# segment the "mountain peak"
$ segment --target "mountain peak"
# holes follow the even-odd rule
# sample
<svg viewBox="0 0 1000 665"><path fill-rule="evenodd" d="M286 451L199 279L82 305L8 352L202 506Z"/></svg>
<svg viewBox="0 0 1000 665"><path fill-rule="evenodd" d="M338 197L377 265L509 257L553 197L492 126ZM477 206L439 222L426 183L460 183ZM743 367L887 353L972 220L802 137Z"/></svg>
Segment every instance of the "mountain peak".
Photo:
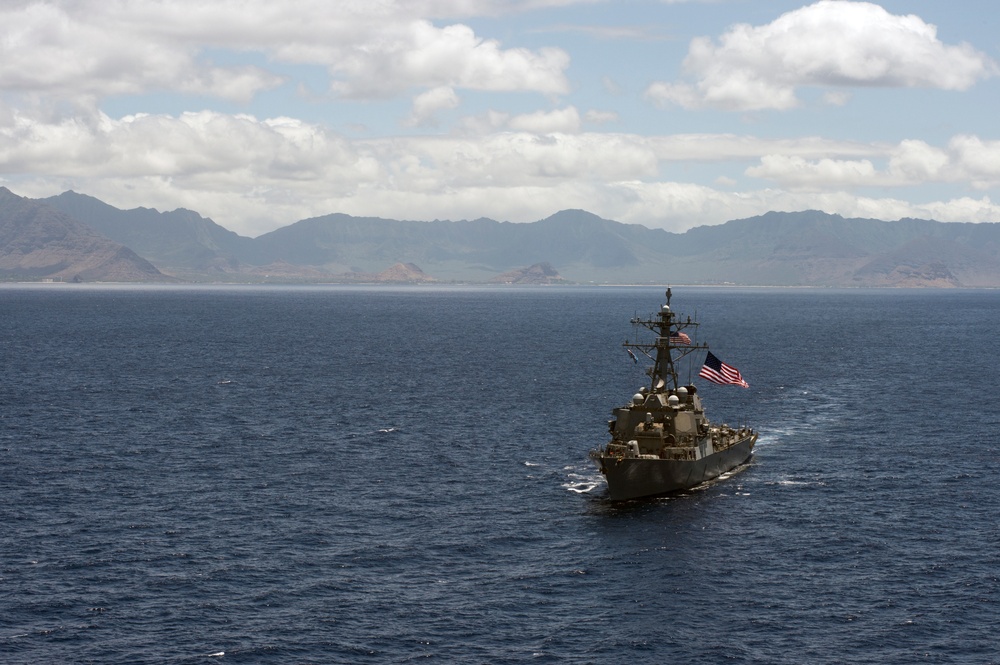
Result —
<svg viewBox="0 0 1000 665"><path fill-rule="evenodd" d="M539 221L541 222L572 223L576 224L583 223L605 222L608 221L597 215L581 209L566 209L557 212Z"/></svg>
<svg viewBox="0 0 1000 665"><path fill-rule="evenodd" d="M547 262L541 262L525 268L521 268L504 273L490 280L491 283L515 284L549 284L566 283L567 280L561 277L555 269Z"/></svg>

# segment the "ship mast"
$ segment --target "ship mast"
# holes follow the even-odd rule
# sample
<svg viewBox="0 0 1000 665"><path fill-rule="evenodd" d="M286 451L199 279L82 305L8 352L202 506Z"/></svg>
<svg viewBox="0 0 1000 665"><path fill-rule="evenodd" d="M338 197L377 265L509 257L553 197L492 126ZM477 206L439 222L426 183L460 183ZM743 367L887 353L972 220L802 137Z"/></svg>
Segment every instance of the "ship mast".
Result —
<svg viewBox="0 0 1000 665"><path fill-rule="evenodd" d="M683 331L688 328L696 328L699 324L691 319L689 315L684 321L670 309L670 302L672 294L669 287L666 292L666 304L662 306L659 313L646 319L634 318L630 321L634 327L644 327L656 335L653 344L636 341L622 343L626 348L637 349L655 362L647 371L651 381L650 388L652 392L674 391L679 387L676 363L693 351L708 349L708 344L694 344Z"/></svg>

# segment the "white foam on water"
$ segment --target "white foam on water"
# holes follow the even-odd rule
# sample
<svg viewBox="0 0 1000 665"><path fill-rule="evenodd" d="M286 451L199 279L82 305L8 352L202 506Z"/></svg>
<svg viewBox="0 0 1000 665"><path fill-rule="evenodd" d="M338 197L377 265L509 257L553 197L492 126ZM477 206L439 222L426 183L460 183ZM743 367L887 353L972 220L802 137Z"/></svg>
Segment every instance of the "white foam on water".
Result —
<svg viewBox="0 0 1000 665"><path fill-rule="evenodd" d="M596 471L581 473L572 471L575 467L565 467L565 470L570 470L571 472L567 474L567 482L563 482L561 486L569 491L580 494L588 493L607 483L603 475Z"/></svg>

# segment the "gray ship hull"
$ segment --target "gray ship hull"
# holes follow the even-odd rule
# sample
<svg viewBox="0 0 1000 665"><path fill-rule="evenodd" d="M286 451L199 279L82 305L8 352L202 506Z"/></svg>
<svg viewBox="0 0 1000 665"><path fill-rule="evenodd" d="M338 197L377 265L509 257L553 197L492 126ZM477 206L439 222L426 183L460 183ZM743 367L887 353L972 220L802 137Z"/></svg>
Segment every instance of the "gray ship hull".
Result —
<svg viewBox="0 0 1000 665"><path fill-rule="evenodd" d="M757 436L754 434L725 449L697 460L679 460L600 456L597 461L607 480L610 498L614 500L624 500L675 492L691 488L718 477L744 463L750 458Z"/></svg>

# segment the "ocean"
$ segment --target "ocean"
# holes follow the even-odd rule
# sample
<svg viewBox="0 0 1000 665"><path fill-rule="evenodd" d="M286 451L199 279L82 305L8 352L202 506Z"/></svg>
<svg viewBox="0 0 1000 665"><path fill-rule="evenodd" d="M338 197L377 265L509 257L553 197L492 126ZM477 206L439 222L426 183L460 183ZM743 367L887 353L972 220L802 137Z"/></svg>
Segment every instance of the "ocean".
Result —
<svg viewBox="0 0 1000 665"><path fill-rule="evenodd" d="M761 434L752 463L729 477L679 496L613 503L587 452L604 443L611 409L625 403L646 378L620 346L632 333L629 319L659 310L664 290L644 287L442 287L0 285L0 662L5 663L813 663L1000 663L1000 405L1000 291L673 288L672 307L701 321L697 337L748 380L749 390L695 380L712 421L755 427Z"/></svg>

